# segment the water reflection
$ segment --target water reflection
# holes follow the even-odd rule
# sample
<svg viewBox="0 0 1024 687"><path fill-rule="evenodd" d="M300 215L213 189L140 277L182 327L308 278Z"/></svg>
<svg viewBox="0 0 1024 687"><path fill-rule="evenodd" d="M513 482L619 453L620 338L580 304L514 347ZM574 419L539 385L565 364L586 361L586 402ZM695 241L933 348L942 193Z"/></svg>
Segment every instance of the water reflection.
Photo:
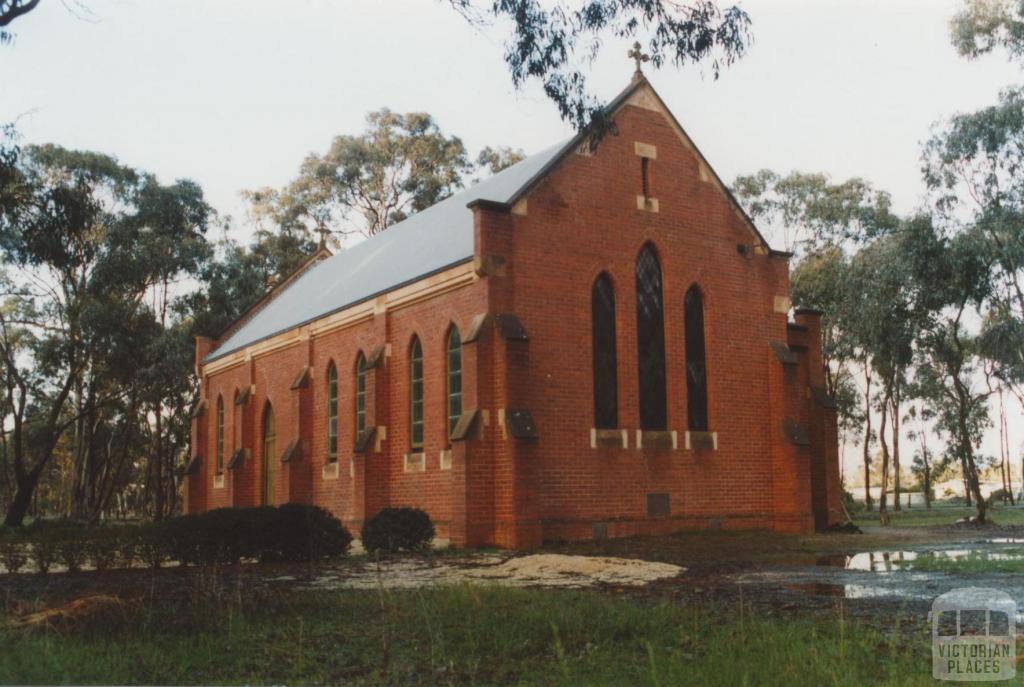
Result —
<svg viewBox="0 0 1024 687"><path fill-rule="evenodd" d="M822 556L816 559L815 565L819 567L830 567L869 572L886 573L912 568L912 563L920 558L927 558L952 561L975 558L981 561L1007 561L1024 559L1024 549L991 550L967 548L950 548L923 552L908 550L863 552L852 554L839 554ZM992 540L992 543L1018 543L1017 540L1007 539L1003 541Z"/></svg>

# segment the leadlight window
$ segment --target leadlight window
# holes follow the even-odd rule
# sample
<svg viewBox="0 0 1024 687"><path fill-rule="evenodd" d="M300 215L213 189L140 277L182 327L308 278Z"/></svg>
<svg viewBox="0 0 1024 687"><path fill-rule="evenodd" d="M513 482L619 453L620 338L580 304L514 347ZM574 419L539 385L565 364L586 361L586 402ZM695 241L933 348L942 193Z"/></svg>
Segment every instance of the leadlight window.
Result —
<svg viewBox="0 0 1024 687"><path fill-rule="evenodd" d="M357 437L365 430L366 426L366 360L364 355L360 353L357 359L356 368L355 411L355 432Z"/></svg>
<svg viewBox="0 0 1024 687"><path fill-rule="evenodd" d="M328 462L333 462L337 460L338 431L338 388L337 369L333 363L329 366L327 378L327 444Z"/></svg>
<svg viewBox="0 0 1024 687"><path fill-rule="evenodd" d="M662 280L662 275L658 259L652 246L647 244L641 251L636 262L638 375L640 424L642 430L662 431L667 429L666 392L666 374Z"/></svg>
<svg viewBox="0 0 1024 687"><path fill-rule="evenodd" d="M218 395L216 414L216 470L218 474L223 473L224 461L225 437L225 414L223 398Z"/></svg>
<svg viewBox="0 0 1024 687"><path fill-rule="evenodd" d="M263 505L274 505L275 499L276 453L276 434L274 414L271 404L267 403L263 418Z"/></svg>
<svg viewBox="0 0 1024 687"><path fill-rule="evenodd" d="M461 341L458 329L453 325L449 331L447 343L447 416L448 434L450 437L462 413Z"/></svg>
<svg viewBox="0 0 1024 687"><path fill-rule="evenodd" d="M695 284L686 292L684 304L686 359L688 427L690 431L708 431L708 413L707 380L703 299L700 289Z"/></svg>
<svg viewBox="0 0 1024 687"><path fill-rule="evenodd" d="M617 365L615 303L614 288L607 274L602 273L595 281L592 287L592 348L594 415L595 427L601 429L612 429L618 427L617 406Z"/></svg>
<svg viewBox="0 0 1024 687"><path fill-rule="evenodd" d="M411 391L410 402L410 416L411 444L413 448L421 448L423 444L424 429L423 408L424 389L422 348L418 338L414 338L412 344L410 352L410 387Z"/></svg>

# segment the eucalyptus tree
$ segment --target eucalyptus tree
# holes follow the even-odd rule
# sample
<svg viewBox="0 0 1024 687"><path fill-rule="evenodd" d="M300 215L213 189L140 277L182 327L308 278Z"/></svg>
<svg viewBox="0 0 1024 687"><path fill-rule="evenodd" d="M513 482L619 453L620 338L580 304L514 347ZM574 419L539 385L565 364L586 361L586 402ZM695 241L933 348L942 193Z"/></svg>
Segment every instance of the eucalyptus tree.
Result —
<svg viewBox="0 0 1024 687"><path fill-rule="evenodd" d="M0 0L0 44L6 43L12 40L12 35L7 27L16 19L26 14L36 8L41 0Z"/></svg>
<svg viewBox="0 0 1024 687"><path fill-rule="evenodd" d="M16 152L6 201L0 216L0 245L7 268L5 301L0 321L0 352L11 427L11 461L16 488L4 518L7 525L21 525L34 492L61 436L77 419L67 404L88 364L89 352L102 346L93 316L104 295L92 288L91 277L101 251L95 236L104 232L117 208L126 201L138 176L106 156L72 153L50 145Z"/></svg>
<svg viewBox="0 0 1024 687"><path fill-rule="evenodd" d="M978 447L985 429L990 426L988 400L993 392L979 381L983 373L983 340L977 323L994 289L993 262L987 239L981 230L943 232L930 217L921 216L907 222L903 232L904 256L912 275L915 301L922 316L915 354L914 382L917 394L930 409L936 430L946 438L948 452L960 465L966 487L976 506L978 522L985 522L987 505L980 491Z"/></svg>
<svg viewBox="0 0 1024 687"><path fill-rule="evenodd" d="M501 146L495 147L487 146L479 152L475 161L477 169L482 172L489 172L489 174L495 174L525 159L526 155L522 149Z"/></svg>
<svg viewBox="0 0 1024 687"><path fill-rule="evenodd" d="M382 109L367 115L367 128L361 135L338 135L324 154L311 154L303 161L297 177L282 190L262 189L244 194L251 204L255 219L268 220L279 236L294 236L301 241L319 232L322 243L328 233L344 237L351 234L375 235L393 224L444 199L463 186L465 176L473 170L465 148L459 137L445 134L430 115L422 113L401 114Z"/></svg>
<svg viewBox="0 0 1024 687"><path fill-rule="evenodd" d="M737 177L731 187L747 211L777 243L794 254L791 289L794 304L800 307L815 307L823 310L823 348L827 389L836 399L843 436L855 437L860 429L863 456L865 501L867 508L873 507L870 491L871 446L877 435L872 426L873 390L876 375L870 363L870 351L864 344L862 334L863 319L859 299L864 285L856 281L851 256L858 247L895 230L900 219L892 212L890 195L858 177L835 183L824 173L793 172L784 176L771 170L763 169L752 174ZM861 391L856 381L856 375L861 375Z"/></svg>
<svg viewBox="0 0 1024 687"><path fill-rule="evenodd" d="M512 29L505 45L505 61L517 89L532 81L540 82L546 96L555 103L563 120L569 122L579 131L589 128L598 137L611 127L600 100L591 93L587 83L586 69L599 55L607 39L642 39L646 60L656 69L670 63L676 66L706 65L716 79L722 68L743 56L751 40L749 16L738 6L725 6L712 0L693 0L684 3L673 0L590 0L584 3L538 0L448 0L449 4L475 27L497 22Z"/></svg>
<svg viewBox="0 0 1024 687"><path fill-rule="evenodd" d="M960 54L970 58L975 58L991 52L997 48L1005 49L1012 58L1019 60L1024 59L1024 5L1018 0L965 0L950 24L952 42Z"/></svg>
<svg viewBox="0 0 1024 687"><path fill-rule="evenodd" d="M0 214L0 247L7 268L5 298L0 315L0 353L11 431L9 442L16 490L7 508L6 524L19 525L58 444L69 437L67 510L75 516L95 518L137 460L156 473L146 481L163 480L165 494L173 489L166 478L165 417L184 412L164 407L171 394L157 384L146 385L145 372L164 351L156 344L166 326L171 285L184 275L195 273L206 257L204 233L208 209L197 186L185 181L167 187L105 155L46 145L19 150L11 166L11 184Z"/></svg>
<svg viewBox="0 0 1024 687"><path fill-rule="evenodd" d="M864 377L864 388L870 399L872 384L871 367L865 362L856 340L857 313L853 306L850 257L836 244L827 244L804 255L793 268L790 279L792 301L799 307L814 307L823 311L822 346L826 390L836 401L840 436L844 444L849 440L854 444L862 443L865 506L870 510L873 502L870 489L871 455L870 448L873 438L870 414L863 409L855 377L855 364L860 364Z"/></svg>
<svg viewBox="0 0 1024 687"><path fill-rule="evenodd" d="M932 418L931 411L924 405L911 404L904 418L904 422L910 427L906 435L907 439L917 444L911 462L911 472L916 475L922 488L923 496L926 508L932 508L933 493L932 495L936 463L934 452L928 445L927 440L929 433L928 424ZM913 383L912 381L909 395L913 395Z"/></svg>
<svg viewBox="0 0 1024 687"><path fill-rule="evenodd" d="M835 184L826 173L808 173L795 171L783 176L771 170L763 169L752 174L739 176L733 181L732 190L748 212L780 247L799 256L830 245L852 247L896 229L899 219L892 211L890 193L874 188L868 181L855 177Z"/></svg>

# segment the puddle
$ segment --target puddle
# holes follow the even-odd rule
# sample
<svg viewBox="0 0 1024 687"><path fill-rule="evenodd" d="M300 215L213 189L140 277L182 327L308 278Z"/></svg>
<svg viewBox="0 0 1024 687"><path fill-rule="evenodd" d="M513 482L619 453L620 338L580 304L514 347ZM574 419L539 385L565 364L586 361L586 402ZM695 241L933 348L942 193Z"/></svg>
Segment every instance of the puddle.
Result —
<svg viewBox="0 0 1024 687"><path fill-rule="evenodd" d="M869 585L855 584L841 584L822 582L810 582L806 583L782 584L784 589L814 596L823 596L850 599L881 598L899 595L892 590ZM923 598L931 598L931 594L920 597Z"/></svg>
<svg viewBox="0 0 1024 687"><path fill-rule="evenodd" d="M1002 562L1024 562L1024 538L1000 537L968 542L960 541L946 545L819 556L786 558L767 569L738 575L734 579L739 582L765 585L804 595L853 599L873 599L930 600L942 593L958 587L981 584L1006 590L1024 609L1024 576L1007 572L1016 568L996 565ZM958 560L965 565L947 565Z"/></svg>
<svg viewBox="0 0 1024 687"><path fill-rule="evenodd" d="M933 549L926 551L904 550L867 552L821 556L816 559L814 565L818 567L827 567L878 573L888 573L913 568L913 563L921 558L950 561L954 561L975 558L981 561L1009 561L1024 560L1024 548L994 548L990 545L1022 544L1024 540L1013 538L1001 538L980 542L981 546L966 548L960 543L957 547Z"/></svg>

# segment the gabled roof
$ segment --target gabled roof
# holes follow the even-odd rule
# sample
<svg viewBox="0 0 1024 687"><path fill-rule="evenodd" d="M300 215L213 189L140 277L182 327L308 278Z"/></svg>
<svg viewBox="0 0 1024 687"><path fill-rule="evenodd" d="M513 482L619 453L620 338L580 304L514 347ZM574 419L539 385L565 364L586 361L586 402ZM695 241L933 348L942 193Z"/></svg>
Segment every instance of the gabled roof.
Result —
<svg viewBox="0 0 1024 687"><path fill-rule="evenodd" d="M390 227L384 231L311 266L295 280L282 286L277 294L206 357L204 362L208 362L275 335L375 297L383 293L472 259L474 253L473 214L466 205L481 200L502 203L509 203L521 188L532 181L567 146L564 142L534 155Z"/></svg>
<svg viewBox="0 0 1024 687"><path fill-rule="evenodd" d="M296 278L274 290L274 297L261 299L262 306L245 321L234 324L226 331L231 335L205 357L204 362L209 362L261 341L473 259L474 252L473 213L467 206L484 201L510 206L523 197L569 154L587 141L588 132L584 131L568 140L546 149L390 227L384 231L307 268ZM607 106L608 113L614 113L645 85L673 125L711 172L720 188L762 245L769 246L732 194L721 181L645 78L635 80Z"/></svg>

